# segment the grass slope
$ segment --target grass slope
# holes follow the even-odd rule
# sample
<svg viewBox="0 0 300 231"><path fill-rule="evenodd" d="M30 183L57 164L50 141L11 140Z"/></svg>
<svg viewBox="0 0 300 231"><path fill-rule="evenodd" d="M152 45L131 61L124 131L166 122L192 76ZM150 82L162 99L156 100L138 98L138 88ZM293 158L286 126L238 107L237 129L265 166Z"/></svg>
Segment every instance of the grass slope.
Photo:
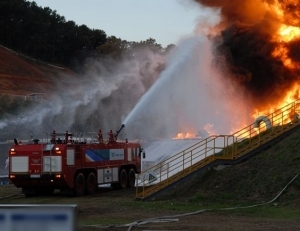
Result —
<svg viewBox="0 0 300 231"><path fill-rule="evenodd" d="M248 205L267 202L274 198L294 176L300 172L300 130L297 131L266 150L261 152L245 161L237 165L227 167L221 170L211 169L194 177L188 181L173 189L156 199L170 199L180 201L192 202L206 206L222 205L226 206L233 205ZM300 209L300 177L298 177L287 189L276 202L296 209Z"/></svg>

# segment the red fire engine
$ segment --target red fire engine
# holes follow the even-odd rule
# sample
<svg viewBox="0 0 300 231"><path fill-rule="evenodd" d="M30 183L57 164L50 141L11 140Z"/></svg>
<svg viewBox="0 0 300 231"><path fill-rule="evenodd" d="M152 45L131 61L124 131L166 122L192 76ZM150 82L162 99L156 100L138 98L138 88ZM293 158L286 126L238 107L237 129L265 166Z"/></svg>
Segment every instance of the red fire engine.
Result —
<svg viewBox="0 0 300 231"><path fill-rule="evenodd" d="M27 196L39 194L52 194L55 189L59 189L62 193L71 192L78 196L86 194L92 194L96 192L98 185L105 184L111 184L111 187L122 189L128 187L134 187L136 174L141 171L141 156L143 152L139 142L117 141L117 136L124 126L124 124L115 134L110 130L108 139L104 139L100 129L96 139L89 141L81 135L73 135L71 132L61 133L52 132L51 137L47 137L42 140L34 139L27 144L20 144L15 138L15 143L11 148L9 152L9 177L11 181L16 187L21 188L23 193Z"/></svg>

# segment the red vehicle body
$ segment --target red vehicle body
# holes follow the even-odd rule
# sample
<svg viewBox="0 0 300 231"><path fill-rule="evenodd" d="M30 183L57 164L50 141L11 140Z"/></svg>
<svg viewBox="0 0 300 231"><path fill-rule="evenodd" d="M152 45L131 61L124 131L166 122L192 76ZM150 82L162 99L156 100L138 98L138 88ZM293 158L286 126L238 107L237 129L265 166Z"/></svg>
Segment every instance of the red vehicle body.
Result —
<svg viewBox="0 0 300 231"><path fill-rule="evenodd" d="M53 131L51 138L43 140L34 139L27 144L19 144L16 139L14 144L9 151L9 177L12 183L17 187L22 189L23 193L27 196L38 194L52 194L55 189L59 189L63 193L68 192L72 192L79 196L86 194L92 194L96 192L98 186L102 184L110 184L114 188L119 188L134 187L136 174L141 171L141 158L142 150L139 142L117 141L117 135L122 128L115 134L109 131L109 138L105 141L100 130L96 139L89 141L80 137L76 137L67 132L58 134Z"/></svg>

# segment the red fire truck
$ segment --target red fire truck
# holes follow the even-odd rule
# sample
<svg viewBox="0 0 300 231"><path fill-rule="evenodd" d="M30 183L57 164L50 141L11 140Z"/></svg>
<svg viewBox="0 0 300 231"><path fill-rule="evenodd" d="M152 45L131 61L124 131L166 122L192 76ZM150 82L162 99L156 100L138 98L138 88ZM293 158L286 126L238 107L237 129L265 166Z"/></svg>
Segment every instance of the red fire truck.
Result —
<svg viewBox="0 0 300 231"><path fill-rule="evenodd" d="M9 177L11 181L16 187L21 188L23 193L27 196L39 194L52 194L56 188L63 193L73 192L76 196L81 196L85 194L92 194L96 192L98 186L102 184L109 184L114 188L122 189L128 187L134 187L136 174L141 171L141 155L146 156L138 142L121 141L117 141L117 137L124 125L115 133L110 130L108 135L108 139L104 139L100 129L96 139L90 139L84 138L82 134L73 134L69 132L61 133L56 133L54 130L49 137L45 134L46 138L40 139L33 139L27 144L22 144L15 139L15 143L11 148L9 152Z"/></svg>

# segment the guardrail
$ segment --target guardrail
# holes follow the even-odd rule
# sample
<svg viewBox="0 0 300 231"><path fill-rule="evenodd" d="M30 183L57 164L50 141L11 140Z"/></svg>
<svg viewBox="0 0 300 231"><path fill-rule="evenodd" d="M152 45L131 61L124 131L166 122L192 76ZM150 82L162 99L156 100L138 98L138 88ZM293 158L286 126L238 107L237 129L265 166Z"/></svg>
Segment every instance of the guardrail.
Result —
<svg viewBox="0 0 300 231"><path fill-rule="evenodd" d="M194 172L217 160L226 160L226 162L240 158L286 132L294 128L300 124L299 114L300 110L300 99L281 108L266 116L261 116L257 118L255 122L244 128L230 135L223 135L211 136L172 156L160 163L139 174L136 181L136 199L144 200L146 198L158 192Z"/></svg>

